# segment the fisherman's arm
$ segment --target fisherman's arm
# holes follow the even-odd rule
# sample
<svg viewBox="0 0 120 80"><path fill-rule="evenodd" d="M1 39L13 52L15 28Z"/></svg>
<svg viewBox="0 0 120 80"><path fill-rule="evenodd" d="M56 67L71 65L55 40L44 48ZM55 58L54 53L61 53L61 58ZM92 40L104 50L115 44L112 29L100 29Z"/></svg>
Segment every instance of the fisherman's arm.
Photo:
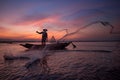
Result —
<svg viewBox="0 0 120 80"><path fill-rule="evenodd" d="M42 34L42 32L35 31L37 32L35 33Z"/></svg>

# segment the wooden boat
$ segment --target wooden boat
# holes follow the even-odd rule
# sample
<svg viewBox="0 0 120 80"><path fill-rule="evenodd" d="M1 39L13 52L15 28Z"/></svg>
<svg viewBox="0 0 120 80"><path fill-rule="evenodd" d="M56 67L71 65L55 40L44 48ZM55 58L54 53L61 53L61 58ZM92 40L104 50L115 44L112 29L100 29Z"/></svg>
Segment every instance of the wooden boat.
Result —
<svg viewBox="0 0 120 80"><path fill-rule="evenodd" d="M47 46L47 49L52 50L56 50L65 49L65 47L66 47L72 42L62 42L64 43L60 42L58 42L54 43L45 45ZM27 44L19 44L22 46L29 49L42 49L46 46L43 45L35 44L25 43Z"/></svg>

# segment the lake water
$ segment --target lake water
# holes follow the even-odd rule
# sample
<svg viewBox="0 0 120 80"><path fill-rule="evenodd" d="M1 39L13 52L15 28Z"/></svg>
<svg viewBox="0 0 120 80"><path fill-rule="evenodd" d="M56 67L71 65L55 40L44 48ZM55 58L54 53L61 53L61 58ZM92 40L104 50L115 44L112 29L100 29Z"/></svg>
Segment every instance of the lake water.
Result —
<svg viewBox="0 0 120 80"><path fill-rule="evenodd" d="M41 69L39 66L35 66L31 71L27 70L24 66L29 60L22 59L14 60L4 60L3 56L6 54L9 55L16 55L14 56L26 54L31 57L37 55L37 52L41 52L41 50L28 50L25 48L19 45L21 43L6 44L8 43L0 43L0 80L120 80L120 43L118 46L118 42L75 42L77 43L73 43L77 46L77 48L73 48L71 44L68 46L66 50L52 51L50 51L51 56L49 56L48 63L50 70L49 74L46 75L40 72L40 68ZM49 54L49 51L48 52Z"/></svg>

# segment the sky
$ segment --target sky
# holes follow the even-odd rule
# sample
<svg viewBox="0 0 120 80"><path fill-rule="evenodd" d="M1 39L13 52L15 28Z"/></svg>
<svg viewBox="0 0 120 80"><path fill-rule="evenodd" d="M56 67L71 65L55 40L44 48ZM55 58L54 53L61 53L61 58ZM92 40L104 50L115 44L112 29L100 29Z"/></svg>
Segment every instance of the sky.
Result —
<svg viewBox="0 0 120 80"><path fill-rule="evenodd" d="M41 39L41 35L37 34L36 31L41 31L45 28L48 29L48 35L49 39L53 36L55 36L56 39L59 39L66 34L66 28L68 31L68 33L74 32L80 28L81 28L93 22L98 21L106 21L110 23L110 24L114 26L114 28L113 32L115 32L118 34L110 34L111 27L109 26L103 26L103 25L99 23L93 24L79 31L78 33L68 36L65 38L64 39L78 40L82 40L99 39L112 39L110 40L116 39L120 39L120 1L118 0L0 0L0 40L8 39L19 40L39 40Z"/></svg>

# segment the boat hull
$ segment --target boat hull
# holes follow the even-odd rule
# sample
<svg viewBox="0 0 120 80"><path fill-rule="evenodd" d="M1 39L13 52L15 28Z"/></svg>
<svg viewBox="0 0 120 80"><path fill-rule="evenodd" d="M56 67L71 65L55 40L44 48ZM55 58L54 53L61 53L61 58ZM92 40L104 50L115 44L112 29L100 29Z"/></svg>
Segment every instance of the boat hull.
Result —
<svg viewBox="0 0 120 80"><path fill-rule="evenodd" d="M47 49L52 50L56 50L65 49L70 43L71 42L66 42L64 43L57 43L49 44L45 45L47 46ZM22 46L29 49L42 49L46 46L43 45L33 44L25 43L27 44L19 44Z"/></svg>

